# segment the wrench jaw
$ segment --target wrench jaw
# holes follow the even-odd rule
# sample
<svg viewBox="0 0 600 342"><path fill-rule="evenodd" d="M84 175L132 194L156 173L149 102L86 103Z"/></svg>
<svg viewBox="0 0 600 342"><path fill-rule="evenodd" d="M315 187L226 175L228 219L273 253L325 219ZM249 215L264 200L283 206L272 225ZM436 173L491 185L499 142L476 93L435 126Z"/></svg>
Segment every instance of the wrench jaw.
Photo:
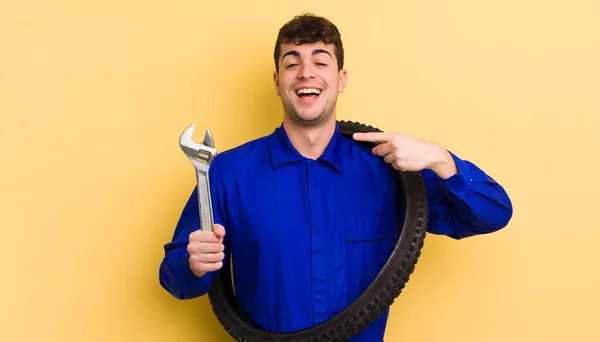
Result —
<svg viewBox="0 0 600 342"><path fill-rule="evenodd" d="M209 130L207 129L203 143L197 143L193 141L192 137L195 126L195 123L186 129L182 134L180 138L180 147L188 157L197 171L207 173L210 165L217 153L217 150L214 146L214 141Z"/></svg>
<svg viewBox="0 0 600 342"><path fill-rule="evenodd" d="M214 149L215 147L212 135L209 129L207 128L203 144L206 146Z"/></svg>
<svg viewBox="0 0 600 342"><path fill-rule="evenodd" d="M208 231L212 231L214 224L210 186L208 172L210 165L217 153L212 135L208 129L207 129L203 143L197 143L192 140L192 136L195 125L190 125L182 134L180 138L180 147L192 163L196 171L200 229Z"/></svg>

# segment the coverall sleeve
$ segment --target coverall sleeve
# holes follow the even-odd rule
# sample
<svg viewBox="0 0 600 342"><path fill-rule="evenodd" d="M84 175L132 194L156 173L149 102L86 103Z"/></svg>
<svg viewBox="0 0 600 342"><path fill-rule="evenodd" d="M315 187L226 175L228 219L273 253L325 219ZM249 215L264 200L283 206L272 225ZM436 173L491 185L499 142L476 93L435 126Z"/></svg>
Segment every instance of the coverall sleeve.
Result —
<svg viewBox="0 0 600 342"><path fill-rule="evenodd" d="M446 179L439 178L433 171L428 169L422 171L426 186L429 206L429 219L428 232L435 234L444 235L457 239L494 232L506 226L511 218L513 211L511 200L502 186L477 166L471 162L461 159L451 152L450 153L457 167L458 173Z"/></svg>

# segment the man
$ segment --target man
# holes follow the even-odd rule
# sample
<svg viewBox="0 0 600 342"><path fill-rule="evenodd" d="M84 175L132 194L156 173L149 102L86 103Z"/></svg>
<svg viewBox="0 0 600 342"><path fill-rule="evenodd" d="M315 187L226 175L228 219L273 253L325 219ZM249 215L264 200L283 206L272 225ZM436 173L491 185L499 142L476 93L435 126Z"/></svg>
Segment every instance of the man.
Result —
<svg viewBox="0 0 600 342"><path fill-rule="evenodd" d="M273 332L289 332L318 324L338 313L363 292L379 272L394 246L403 222L401 191L395 181L395 170L420 171L426 182L429 205L429 232L446 235L456 239L492 232L506 226L512 215L512 205L503 188L474 164L461 159L435 143L421 141L400 133L358 133L352 139L359 141L374 141L382 143L371 150L343 136L336 123L336 99L346 85L347 74L343 67L343 47L338 29L326 19L309 14L296 17L281 28L274 50L275 71L274 78L275 89L283 104L283 123L272 134L220 153L211 166L210 175L215 223L214 231L199 231L197 194L195 189L182 213L171 242L165 245L165 257L160 267L160 282L165 289L179 299L194 298L208 293L212 280L231 252L233 260L236 292L239 303L252 322L265 330ZM388 312L351 341L382 341Z"/></svg>

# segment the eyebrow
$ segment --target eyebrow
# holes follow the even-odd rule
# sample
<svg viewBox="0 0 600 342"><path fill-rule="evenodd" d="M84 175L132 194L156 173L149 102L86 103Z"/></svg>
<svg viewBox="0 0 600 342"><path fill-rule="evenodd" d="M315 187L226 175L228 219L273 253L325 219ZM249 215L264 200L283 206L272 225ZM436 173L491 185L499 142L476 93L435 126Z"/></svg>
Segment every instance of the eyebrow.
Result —
<svg viewBox="0 0 600 342"><path fill-rule="evenodd" d="M292 56L300 57L300 53L298 51L294 50L290 50L282 56L282 59L289 55L294 55ZM322 49L316 49L312 51L312 54L313 56L321 53L324 53L330 56L331 58L331 54L326 50Z"/></svg>

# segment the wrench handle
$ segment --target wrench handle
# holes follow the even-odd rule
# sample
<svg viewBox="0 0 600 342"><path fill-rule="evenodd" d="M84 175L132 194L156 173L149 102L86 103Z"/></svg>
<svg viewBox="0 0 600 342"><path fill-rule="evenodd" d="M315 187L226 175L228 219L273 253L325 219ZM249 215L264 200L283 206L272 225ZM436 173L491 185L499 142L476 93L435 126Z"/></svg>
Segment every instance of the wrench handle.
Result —
<svg viewBox="0 0 600 342"><path fill-rule="evenodd" d="M207 231L212 231L214 223L211 198L210 185L207 172L202 171L197 171L197 185L198 201L199 209L200 229Z"/></svg>

